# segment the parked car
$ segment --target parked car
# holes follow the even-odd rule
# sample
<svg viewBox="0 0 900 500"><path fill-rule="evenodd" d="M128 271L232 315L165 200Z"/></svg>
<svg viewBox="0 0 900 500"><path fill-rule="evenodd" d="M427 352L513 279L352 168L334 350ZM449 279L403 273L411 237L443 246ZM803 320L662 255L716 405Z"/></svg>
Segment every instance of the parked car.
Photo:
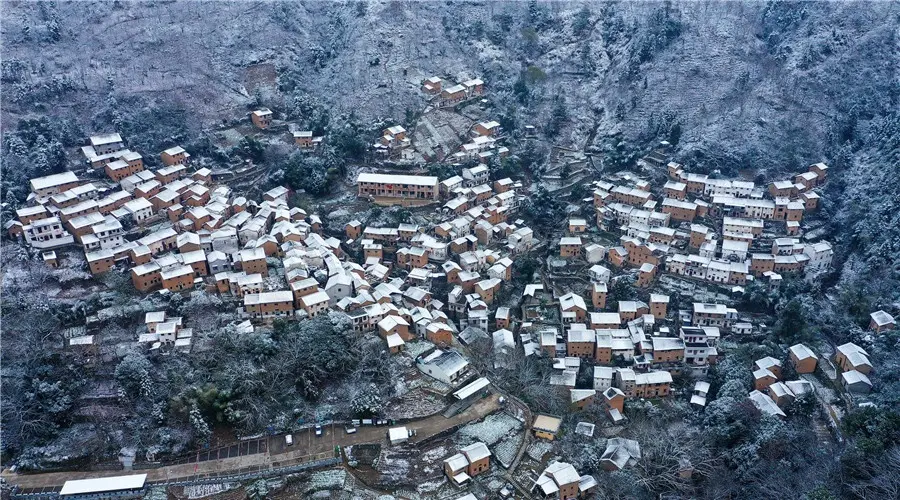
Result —
<svg viewBox="0 0 900 500"><path fill-rule="evenodd" d="M291 434L287 434L285 437L285 440L286 446L291 446L294 444L293 441L292 436Z"/></svg>
<svg viewBox="0 0 900 500"><path fill-rule="evenodd" d="M346 434L354 434L357 432L357 428L356 427L351 425L352 426L346 426L345 429Z"/></svg>
<svg viewBox="0 0 900 500"><path fill-rule="evenodd" d="M317 424L316 426L315 424L315 435L318 437L323 435L323 429L321 425Z"/></svg>

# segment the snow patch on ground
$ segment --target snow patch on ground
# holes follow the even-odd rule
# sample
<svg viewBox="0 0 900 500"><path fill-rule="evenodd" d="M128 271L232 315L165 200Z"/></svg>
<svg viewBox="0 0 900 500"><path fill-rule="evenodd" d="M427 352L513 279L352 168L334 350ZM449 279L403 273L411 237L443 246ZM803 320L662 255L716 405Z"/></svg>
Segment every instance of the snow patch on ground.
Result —
<svg viewBox="0 0 900 500"><path fill-rule="evenodd" d="M438 481L431 481L420 483L417 488L418 493L427 495L436 491L446 485L446 481L442 479Z"/></svg>
<svg viewBox="0 0 900 500"><path fill-rule="evenodd" d="M234 488L236 485L233 483L224 483L218 484L195 485L185 486L183 492L188 499L197 499L219 494Z"/></svg>
<svg viewBox="0 0 900 500"><path fill-rule="evenodd" d="M497 460L505 467L507 468L512 464L525 436L523 433L517 433L507 437L500 441L497 445L493 447L492 451Z"/></svg>
<svg viewBox="0 0 900 500"><path fill-rule="evenodd" d="M343 469L331 469L314 473L310 476L307 487L305 491L306 493L323 490L335 490L343 488L346 480L346 471Z"/></svg>
<svg viewBox="0 0 900 500"><path fill-rule="evenodd" d="M521 428L521 422L510 416L505 413L495 413L486 417L483 421L469 424L460 429L458 436L458 441L470 443L478 441L483 442L489 446L493 445L511 433Z"/></svg>
<svg viewBox="0 0 900 500"><path fill-rule="evenodd" d="M444 401L437 396L426 391L420 390L411 390L405 394L398 400L391 401L383 413L386 418L398 420L403 419L410 419L426 417L440 412L445 406Z"/></svg>
<svg viewBox="0 0 900 500"><path fill-rule="evenodd" d="M420 458L424 461L436 461L441 460L448 455L446 447L442 446L437 447L429 450L422 454Z"/></svg>
<svg viewBox="0 0 900 500"><path fill-rule="evenodd" d="M435 347L433 343L425 341L414 341L405 344L405 354L410 357L414 359L420 355L431 349Z"/></svg>
<svg viewBox="0 0 900 500"><path fill-rule="evenodd" d="M544 441L536 441L527 447L526 454L534 460L540 462L543 456L550 452L553 446L550 442Z"/></svg>

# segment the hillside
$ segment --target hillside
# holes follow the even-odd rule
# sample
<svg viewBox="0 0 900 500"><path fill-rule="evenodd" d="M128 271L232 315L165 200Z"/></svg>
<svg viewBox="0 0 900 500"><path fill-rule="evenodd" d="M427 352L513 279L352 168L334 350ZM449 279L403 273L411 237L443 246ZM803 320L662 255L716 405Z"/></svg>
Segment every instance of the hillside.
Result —
<svg viewBox="0 0 900 500"><path fill-rule="evenodd" d="M698 463L721 462L702 473L707 498L716 498L715 483L760 484L749 498L763 498L763 477L780 476L772 489L788 497L798 476L811 479L802 488L813 499L813 487L873 498L897 485L883 457L900 457L900 343L896 334L867 332L870 312L900 312L900 2L4 2L1 17L3 174L0 179L1 214L5 223L26 200L29 178L80 168L78 149L89 135L120 131L129 147L145 155L148 169L157 169L159 150L183 144L194 164L234 175L228 178L237 193L259 199L264 189L285 184L298 194L290 204L322 215L325 234L341 236L347 219L364 219L367 226L414 222L419 212L374 206L357 197L353 183L375 155L369 147L385 127L400 124L422 135L458 120L447 145L480 120L499 120L511 158L490 160L490 180L508 175L525 183L532 196L522 202L522 215L548 249L563 225L563 214L597 215L584 182L596 174L640 170L638 159L665 140L687 172L743 179L762 185L807 170L815 162L829 164L828 180L821 189L821 206L803 219L803 243L834 243L833 267L814 280L789 279L778 291L754 282L730 299L764 320L765 341L741 341L737 354L714 370L720 403L703 414L670 414L672 427L714 428L718 457L694 456ZM59 361L51 349L34 349L62 325L84 320L89 309L127 316L117 301L148 311L162 298L136 295L124 275L96 280L103 293L84 293L72 284L88 279L84 268L48 271L24 248L4 239L4 348L18 363L4 366L4 408L21 407L3 423L20 441L7 439L1 451L27 469L61 467L68 462L109 459L129 440L173 460L192 448L185 422L201 428L188 401L203 400L249 433L325 411L350 400L358 381L398 387L379 342L343 346L345 356L303 383L288 383L300 369L318 360L305 346L312 345L323 360L346 340L348 325L323 317L273 334L292 350L274 349L263 337L240 336L236 331L215 332L228 350L212 349L201 357L202 368L174 360L152 405L144 383L152 378L150 366L141 356L125 356L114 369L83 372ZM807 341L824 356L846 341L866 346L875 367L870 408L850 408L829 455L794 444L782 451L785 436L808 435L760 427L758 441L734 439L743 429L744 391L753 359ZM429 104L420 83L434 74L454 82L481 77L487 83L485 98L419 118ZM171 300L192 322L232 316L221 299ZM59 427L72 403L70 394L122 400L109 406L91 403L91 413L76 415L90 424ZM299 153L290 141L288 123L326 138L316 154ZM459 164L387 165L387 169L446 178L460 171ZM108 391L93 379L139 380L127 390L145 403L126 408L124 396ZM304 397L302 406L267 409L279 383ZM271 107L278 123L266 132L252 128L246 115L259 106ZM521 259L514 273L525 283L544 271L541 259ZM104 334L128 343L142 324L111 325ZM270 368L248 374L248 353L270 356ZM318 405L318 388L333 376L343 386ZM42 302L55 282L69 283L61 300ZM167 408L185 418L173 424L162 417ZM640 172L661 185L665 172ZM561 156L578 159L561 167ZM123 353L105 352L109 362Z"/></svg>
<svg viewBox="0 0 900 500"><path fill-rule="evenodd" d="M606 165L624 164L675 129L680 139L676 156L692 170L768 178L824 159L845 182L846 195L829 198L827 208L847 228L847 200L863 214L876 200L868 196L897 155L898 67L898 4L805 3L800 6L781 3L612 3L583 10L581 3L383 2L361 3L222 3L209 10L194 2L8 3L3 16L4 129L9 130L21 118L44 113L74 122L79 131L66 146L79 144L86 133L112 129L119 115L131 115L145 134L142 145L158 149L174 138L196 139L203 129L241 118L257 102L311 122L310 109L327 110L334 127L349 113L367 124L382 118L400 120L425 105L418 85L425 76L483 77L491 88L493 108L508 123L543 127L553 143L607 152ZM558 108L565 112L562 121L552 117Z"/></svg>

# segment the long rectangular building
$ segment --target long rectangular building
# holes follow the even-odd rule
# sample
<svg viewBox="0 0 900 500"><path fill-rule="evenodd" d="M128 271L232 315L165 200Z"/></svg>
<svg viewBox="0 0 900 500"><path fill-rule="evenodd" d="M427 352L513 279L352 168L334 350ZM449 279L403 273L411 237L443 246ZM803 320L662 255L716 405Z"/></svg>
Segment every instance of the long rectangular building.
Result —
<svg viewBox="0 0 900 500"><path fill-rule="evenodd" d="M359 196L387 197L392 198L428 200L437 200L439 196L438 178L433 176L396 175L390 174L360 173L357 180Z"/></svg>

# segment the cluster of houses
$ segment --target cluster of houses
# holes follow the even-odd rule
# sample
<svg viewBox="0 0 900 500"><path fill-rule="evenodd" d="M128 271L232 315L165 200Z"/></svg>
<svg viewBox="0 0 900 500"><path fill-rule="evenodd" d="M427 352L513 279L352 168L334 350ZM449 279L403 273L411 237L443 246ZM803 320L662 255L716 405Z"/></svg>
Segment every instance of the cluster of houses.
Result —
<svg viewBox="0 0 900 500"><path fill-rule="evenodd" d="M508 157L509 151L507 147L498 145L498 141L502 139L502 129L497 121L487 121L485 122L479 122L473 125L470 132L470 141L461 145L459 150L451 155L448 160L458 162L466 162L477 160L479 164L485 165L495 156L502 158Z"/></svg>
<svg viewBox="0 0 900 500"><path fill-rule="evenodd" d="M719 304L694 303L692 315L682 319L682 325L675 333L665 322L668 312L669 296L651 293L650 304L639 301L618 301L617 312L591 311L582 296L571 292L558 298L558 309L566 331L546 323L545 318L530 318L526 309L530 300L547 304L553 299L542 291L542 285L531 285L524 302L523 317L519 335L526 355L540 354L554 359L555 372L548 383L569 396L572 411L580 411L597 403L615 423L624 421L624 400L632 398L660 398L670 395L673 376L683 373L702 377L719 356L717 346L723 330L730 331L737 319L737 311ZM593 364L593 388L576 388L577 374L583 361ZM592 283L593 309L605 309L606 295L605 282Z"/></svg>
<svg viewBox="0 0 900 500"><path fill-rule="evenodd" d="M594 490L598 483L592 475L580 475L572 464L553 460L532 483L531 492L542 498L555 498L566 500L584 497ZM459 452L443 461L444 471L452 484L459 486L466 484L471 478L489 470L491 453L485 443L477 442L459 449ZM607 441L607 448L601 459L603 469L613 471L634 465L640 458L640 447L636 441L619 438L614 438ZM551 416L538 416L536 423L540 424L541 418L553 420ZM542 432L536 429L536 433Z"/></svg>
<svg viewBox="0 0 900 500"><path fill-rule="evenodd" d="M639 268L638 286L647 286L663 268L670 273L716 284L741 286L754 279L765 279L770 285L777 286L785 275L801 275L811 279L829 269L833 254L832 245L825 241L803 243L800 239L800 226L804 213L818 208L819 195L813 190L825 181L828 167L820 163L811 166L790 189L779 190L774 182L767 192L750 181L712 179L705 175L687 173L681 165L671 162L666 166L670 179L655 196L649 182L627 174L617 176L616 183L604 180L594 182L593 198L599 228L609 231L620 230L619 246L595 249L589 255L587 246L575 230L584 219L569 222L572 235L560 239L560 256L566 258L587 257L589 262L597 258L605 258L616 267L629 266Z"/></svg>
<svg viewBox="0 0 900 500"><path fill-rule="evenodd" d="M668 252L665 240L645 242L634 236L623 236L626 250L582 242L588 223L585 219L573 218L568 221L568 236L560 240L560 256L567 258L584 256L594 266L589 269L590 285L583 295L572 292L555 297L540 284L528 285L519 301L523 310L518 339L526 355L545 355L553 358L558 371L549 382L569 397L574 411L599 403L615 423L624 419L624 399L664 397L669 394L672 375L687 371L701 376L718 357L717 346L722 330L744 332L747 325L739 322L737 311L720 304L694 304L693 312L675 333L666 325L669 296L652 293L649 304L638 301L618 301L617 312L605 312L608 284L613 272L598 263L605 258L615 267L631 263L641 268L638 284L649 285ZM473 332L489 332L497 351L515 349L516 343L511 308L504 306L496 307L493 324L489 317L494 298L508 278L513 259L534 244L531 229L506 222L506 215L517 208L517 203L505 204L505 193L514 201L521 186L506 178L488 185L489 168L483 165L463 168L460 175L441 181L434 177L363 173L358 178L359 195L399 200L422 199L449 199L440 211L445 216L428 233L411 224L394 228L364 228L354 221L347 226L347 237L359 239L367 266L389 266L383 260L386 253L393 252L396 265L407 269L409 285L428 289L435 278L453 285L444 308L446 319L441 317L441 332L448 337L455 333L463 344L472 341ZM607 186L618 204L648 202L648 186L641 184L629 190ZM576 374L582 360L595 364L594 388L576 388ZM671 213L646 211L645 221L654 220L653 234L662 237L675 231L656 231L657 227L667 228ZM559 316L560 328L548 323L542 310L549 308ZM390 343L392 350L402 350L402 339L395 338ZM418 330L428 333L428 318L422 318ZM405 293L399 285L394 293L400 296ZM613 368L623 362L631 366ZM360 318L360 325L372 323Z"/></svg>
<svg viewBox="0 0 900 500"><path fill-rule="evenodd" d="M151 350L158 350L165 346L170 346L180 350L190 350L193 333L192 329L183 327L183 317L168 317L165 311L155 311L146 313L145 318L145 324L146 332L139 335L138 342L142 344L149 344Z"/></svg>
<svg viewBox="0 0 900 500"><path fill-rule="evenodd" d="M399 151L411 146L411 140L408 136L405 128L399 125L395 125L387 128L383 131L382 135L377 142L372 145L375 152L384 156L390 156Z"/></svg>
<svg viewBox="0 0 900 500"><path fill-rule="evenodd" d="M145 170L142 155L126 148L119 133L90 137L90 145L81 148L90 169L85 179L69 171L30 180L31 191L25 205L16 211L17 218L6 223L6 228L11 236L20 238L33 248L49 252L44 255L49 264L56 265L54 249L73 245L81 246L88 254L96 254L99 260L122 260L134 257L138 261L149 259L150 253L141 253L140 245L123 240L127 230L136 226L147 226L167 217L176 223L185 225L204 212L204 208L213 197L211 171L203 167L188 174L189 154L181 147L170 148L159 154L164 167L155 171ZM107 256L99 259L99 252Z"/></svg>
<svg viewBox="0 0 900 500"><path fill-rule="evenodd" d="M461 83L454 84L443 79L437 76L433 76L424 80L422 87L422 91L426 94L436 98L440 106L450 106L472 98L484 95L485 91L485 82L477 78L466 80Z"/></svg>
<svg viewBox="0 0 900 500"><path fill-rule="evenodd" d="M812 383L806 380L783 380L782 361L769 356L756 360L752 368L754 383L754 389L748 396L753 404L763 413L785 417L784 408L804 394L812 393L815 389ZM833 359L834 363L840 374L839 381L841 388L853 397L870 393L872 385L868 375L873 368L866 351L854 343L845 343L837 347ZM812 374L818 366L819 356L811 349L803 344L795 344L788 349L788 360L796 375Z"/></svg>
<svg viewBox="0 0 900 500"><path fill-rule="evenodd" d="M438 380L452 384L466 373L467 360L450 348L454 334L471 341L488 328L488 309L505 281L511 279L512 256L531 249L534 233L520 221L507 221L518 207L520 185L506 178L488 185L487 167L462 169L457 177L439 185L434 178L364 174L359 177L361 193L371 183L397 197L466 198L466 206L440 214L443 221L429 228L406 224L394 228L366 227L354 220L346 225L344 239L323 236L320 217L287 205L288 189L279 186L263 194L262 201L248 200L221 183L214 183L209 169L190 169L189 154L178 147L160 153L165 167L156 171L144 170L140 155L127 150L118 134L93 137L84 154L95 168L105 167L106 180L81 178L71 171L33 180L29 203L6 228L34 247L45 251L47 265L59 265L54 248L78 245L83 249L90 272L96 276L117 269L127 269L136 291L174 293L202 290L219 294L237 303L240 315L256 323L281 318L313 317L330 309L346 311L358 332L378 332L391 352L403 351L405 343L418 338L431 340L438 348L417 360L418 369ZM189 347L191 332L174 319L163 326L164 336L149 328L141 340L151 346ZM436 282L453 286L446 305L432 298L430 290ZM252 123L264 129L272 122L270 111L251 112ZM362 262L347 258L347 251L361 251ZM479 124L489 134L497 132L493 123ZM122 161L130 170L119 173Z"/></svg>
<svg viewBox="0 0 900 500"><path fill-rule="evenodd" d="M814 391L814 387L810 381L798 379L796 380L782 381L782 361L769 356L755 361L753 365L754 390L748 395L749 399L761 412L772 415L785 416L783 409L797 398L803 395ZM803 344L797 344L789 347L789 360L797 376L814 372L818 363L818 356L809 348Z"/></svg>
<svg viewBox="0 0 900 500"><path fill-rule="evenodd" d="M382 196L399 200L422 197L430 199L465 198L465 205L453 210L440 210L430 229L414 224L401 224L396 227L366 227L354 220L345 225L346 246L362 253L362 268L372 280L385 280L375 288L382 293L374 299L384 304L374 305L356 300L344 309L361 331L377 327L395 352L403 349L403 343L415 337L425 338L440 346L450 346L454 334L464 345L486 336L490 326L490 311L505 282L511 280L513 260L516 256L531 249L534 244L533 231L520 220L509 221L509 215L517 211L520 185L508 179L497 181L491 186L487 184L487 168L462 168L459 176L440 183L433 177L361 173L358 179L361 196ZM493 336L497 347L507 349L513 346L510 307L496 307L495 319L499 325ZM429 290L445 283L450 289L445 303L432 297ZM402 321L383 318L391 313L391 297L394 302L413 309L407 314L401 306L399 313ZM403 270L406 278L387 278L394 270ZM477 195L479 186L486 187L485 196ZM389 337L396 332L401 338Z"/></svg>
<svg viewBox="0 0 900 500"><path fill-rule="evenodd" d="M648 302L618 299L614 308L606 305L614 268L637 267L637 287L650 287L661 270L722 285L743 285L756 278L777 286L783 275L802 274L811 278L829 269L833 252L829 242L801 243L799 225L804 213L817 207L815 188L825 181L828 166L818 163L790 182L773 182L765 192L746 181L715 179L685 172L680 165L668 163L669 177L657 201L648 182L628 176L594 183L593 201L600 229L621 231L618 246L608 247L588 241L589 221L572 216L559 243L559 258L587 261L587 287L564 293L540 283L528 284L520 297L505 297L515 260L539 244L531 228L515 216L524 197L524 185L509 178L490 181L489 158L509 152L496 144L501 131L498 122L480 122L455 158L472 161L451 178L364 172L357 177L358 196L388 204L442 204L428 219L428 225L364 226L358 219L347 222L340 237L324 235L321 217L288 205L289 189L279 186L264 193L260 201L250 200L213 179L209 168L193 169L186 150L176 146L159 153L164 168L145 171L141 155L126 148L118 133L92 137L82 151L93 172L84 179L70 171L31 180L28 202L5 229L44 254L47 265L59 265L54 248L80 246L93 276L124 267L138 292L182 293L201 289L232 302L247 326L276 320L312 318L332 310L346 312L356 333L378 335L391 355L407 350L409 342L422 339L434 344L414 357L417 370L454 390L458 399L470 398L490 382L475 375L459 346L487 339L496 353L513 353L520 344L524 355L550 357L555 368L548 384L569 399L571 411L600 407L614 424L624 421L626 399L669 397L674 375L703 376L718 359L721 334L750 331L735 309L716 303L696 303L680 316L669 310L670 296L651 292ZM782 381L781 360L767 357L754 362L754 390L748 397L763 412L784 416L784 406L814 388L807 380ZM182 321L161 311L147 313L139 342L153 349L190 349L193 332ZM593 477L579 475L572 465L554 461L535 482L533 492L563 499L581 497L597 485ZM870 365L866 351L852 343L838 346L835 360L848 393L868 393ZM491 453L484 443L473 443L444 461L444 471L459 486L489 469ZM619 470L640 460L640 448L634 440L611 439L601 462L606 470ZM479 79L446 88L437 77L427 79L422 89L449 104L484 93ZM791 346L789 359L798 375L814 372L819 356L802 344ZM376 147L389 151L411 145L404 127L386 128ZM562 420L539 414L531 428L538 438L554 439ZM882 310L872 314L870 327L878 333L896 327L894 318ZM593 365L593 386L579 388L575 382L582 363ZM263 130L271 125L272 111L262 108L251 113L252 124ZM690 403L705 407L709 384L700 380L695 386ZM322 139L293 133L299 147L313 149ZM445 302L432 294L438 288L449 290ZM776 227L785 234L773 236L766 231ZM700 222L717 220L715 229Z"/></svg>
<svg viewBox="0 0 900 500"><path fill-rule="evenodd" d="M289 127L292 140L294 144L302 151L314 151L320 147L324 141L324 137L320 136L314 136L313 131L307 130L301 130L292 123ZM250 112L251 123L257 128L261 130L269 129L272 125L274 117L273 111L268 108L260 108Z"/></svg>
<svg viewBox="0 0 900 500"><path fill-rule="evenodd" d="M502 158L508 156L509 148L498 145L499 124L495 122L481 122L474 125L472 142L463 144L458 152L452 155L452 159L460 163L478 160L477 166L461 168L460 174L444 180L431 176L375 173L360 173L357 179L358 196L370 199L382 204L422 205L445 200L442 210L449 213L460 214L475 206L486 203L490 206L517 208L519 199L516 193L522 186L508 178L490 183L487 162L495 155ZM404 128L400 125L386 128L380 141L374 145L375 151L387 153L409 147L411 143Z"/></svg>

